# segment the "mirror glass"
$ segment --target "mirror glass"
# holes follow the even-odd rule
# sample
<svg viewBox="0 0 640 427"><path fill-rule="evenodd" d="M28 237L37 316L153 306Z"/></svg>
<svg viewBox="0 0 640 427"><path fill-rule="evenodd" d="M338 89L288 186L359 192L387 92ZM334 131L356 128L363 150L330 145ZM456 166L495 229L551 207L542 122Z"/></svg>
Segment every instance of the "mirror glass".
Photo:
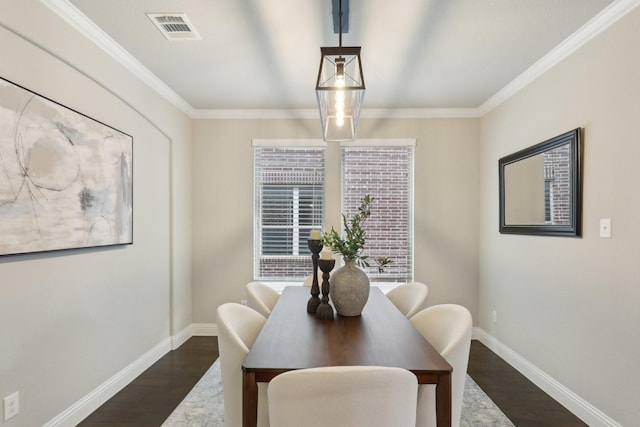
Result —
<svg viewBox="0 0 640 427"><path fill-rule="evenodd" d="M500 159L499 164L500 188L500 233L580 236L580 194L581 190L580 175L580 128L564 134Z"/></svg>

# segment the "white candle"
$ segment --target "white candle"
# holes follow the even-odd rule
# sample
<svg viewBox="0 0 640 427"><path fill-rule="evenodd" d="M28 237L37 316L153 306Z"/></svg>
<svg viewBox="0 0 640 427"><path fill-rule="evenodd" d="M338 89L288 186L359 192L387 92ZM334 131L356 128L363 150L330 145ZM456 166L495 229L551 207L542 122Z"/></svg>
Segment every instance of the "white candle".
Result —
<svg viewBox="0 0 640 427"><path fill-rule="evenodd" d="M311 230L310 233L310 240L320 240L321 238L321 234L320 230Z"/></svg>
<svg viewBox="0 0 640 427"><path fill-rule="evenodd" d="M327 260L331 260L333 256L333 252L329 249L324 249L321 251L320 258L320 259Z"/></svg>

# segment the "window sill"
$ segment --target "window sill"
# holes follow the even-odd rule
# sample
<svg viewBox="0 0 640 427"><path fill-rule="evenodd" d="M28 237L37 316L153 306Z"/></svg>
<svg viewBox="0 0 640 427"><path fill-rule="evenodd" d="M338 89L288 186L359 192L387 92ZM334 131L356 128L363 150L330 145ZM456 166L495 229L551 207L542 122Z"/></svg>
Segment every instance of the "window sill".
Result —
<svg viewBox="0 0 640 427"><path fill-rule="evenodd" d="M303 282L287 281L271 281L267 282L262 280L261 282L275 290L280 293L283 291L284 287L289 286L303 286ZM380 288L385 294L396 287L402 284L401 282L373 282L371 286Z"/></svg>

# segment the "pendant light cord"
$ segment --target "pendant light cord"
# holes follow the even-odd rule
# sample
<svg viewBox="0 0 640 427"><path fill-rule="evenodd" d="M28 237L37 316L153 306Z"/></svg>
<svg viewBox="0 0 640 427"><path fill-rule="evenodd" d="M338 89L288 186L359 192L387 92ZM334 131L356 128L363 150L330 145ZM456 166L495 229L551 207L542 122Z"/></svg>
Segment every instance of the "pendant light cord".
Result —
<svg viewBox="0 0 640 427"><path fill-rule="evenodd" d="M342 47L342 19L343 15L342 10L342 0L339 0L339 47Z"/></svg>

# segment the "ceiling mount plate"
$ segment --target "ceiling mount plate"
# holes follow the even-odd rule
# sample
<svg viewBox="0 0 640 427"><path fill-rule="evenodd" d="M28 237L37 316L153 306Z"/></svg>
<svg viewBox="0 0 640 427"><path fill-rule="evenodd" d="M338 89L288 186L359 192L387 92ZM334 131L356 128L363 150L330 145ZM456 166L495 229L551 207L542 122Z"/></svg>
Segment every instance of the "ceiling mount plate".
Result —
<svg viewBox="0 0 640 427"><path fill-rule="evenodd" d="M333 31L335 35L340 33L340 0L332 0ZM349 0L342 0L342 33L348 33L349 29Z"/></svg>

